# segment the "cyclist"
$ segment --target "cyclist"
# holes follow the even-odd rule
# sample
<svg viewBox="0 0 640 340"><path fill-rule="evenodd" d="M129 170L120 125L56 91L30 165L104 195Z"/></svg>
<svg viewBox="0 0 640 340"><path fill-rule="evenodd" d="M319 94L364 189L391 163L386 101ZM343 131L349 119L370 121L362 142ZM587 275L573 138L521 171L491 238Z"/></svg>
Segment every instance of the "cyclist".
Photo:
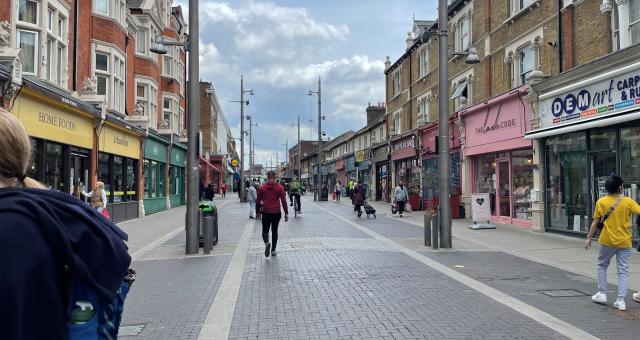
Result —
<svg viewBox="0 0 640 340"><path fill-rule="evenodd" d="M291 203L293 206L293 202L294 196L296 201L298 209L298 213L302 212L301 211L301 202L300 198L301 186L299 179L295 176L289 183L288 188L288 192Z"/></svg>

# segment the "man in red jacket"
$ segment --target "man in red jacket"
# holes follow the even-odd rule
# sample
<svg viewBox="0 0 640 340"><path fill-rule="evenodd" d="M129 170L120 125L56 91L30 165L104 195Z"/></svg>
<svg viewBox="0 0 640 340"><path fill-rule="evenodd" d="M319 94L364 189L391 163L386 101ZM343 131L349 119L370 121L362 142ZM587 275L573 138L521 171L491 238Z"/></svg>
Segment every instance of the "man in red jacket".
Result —
<svg viewBox="0 0 640 340"><path fill-rule="evenodd" d="M262 185L259 189L257 195L256 206L257 214L262 216L262 236L265 243L265 257L277 255L276 249L278 236L278 225L281 219L281 206L285 214L285 222L288 222L288 207L286 203L285 192L284 188L275 181L276 175L275 171L269 171L267 175L268 177L268 182ZM270 228L272 232L272 243L269 242L269 232Z"/></svg>

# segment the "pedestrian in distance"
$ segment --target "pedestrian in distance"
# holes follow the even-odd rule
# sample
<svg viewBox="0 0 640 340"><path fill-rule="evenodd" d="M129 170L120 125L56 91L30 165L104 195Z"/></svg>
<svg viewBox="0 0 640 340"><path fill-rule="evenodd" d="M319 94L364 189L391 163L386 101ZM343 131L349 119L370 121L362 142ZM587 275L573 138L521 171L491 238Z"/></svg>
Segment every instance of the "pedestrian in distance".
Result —
<svg viewBox="0 0 640 340"><path fill-rule="evenodd" d="M10 113L0 108L0 247L3 254L0 258L0 285L3 295L0 299L0 338L16 340L41 339L63 340L78 338L72 329L82 322L85 331L95 331L93 339L98 339L98 312L91 300L83 301L81 316L78 312L79 302L76 288L80 285L87 287L101 299L110 301L121 296L118 292L131 262L126 246L127 235L111 222L102 218L98 212L74 196L55 190L49 190L41 183L27 176L31 155L31 141L22 124ZM110 338L117 338L117 334L109 333ZM102 199L102 193L96 193L96 197Z"/></svg>
<svg viewBox="0 0 640 340"><path fill-rule="evenodd" d="M402 215L405 210L405 205L408 198L408 193L407 189L404 185L402 180L400 180L398 185L395 190L394 195L394 201L398 208L399 217L402 217Z"/></svg>
<svg viewBox="0 0 640 340"><path fill-rule="evenodd" d="M284 210L285 217L284 218L286 223L288 220L288 207L286 201L285 191L283 186L276 182L276 175L275 171L268 171L268 181L259 188L257 195L257 203L261 208L262 211L256 211L262 219L262 237L265 244L265 257L277 255L276 249L278 237L278 226L282 216L281 209ZM272 242L269 242L269 233L270 229L272 236Z"/></svg>
<svg viewBox="0 0 640 340"><path fill-rule="evenodd" d="M339 204L341 198L342 190L342 184L339 180L335 187L336 196L336 200Z"/></svg>
<svg viewBox="0 0 640 340"><path fill-rule="evenodd" d="M226 197L227 187L226 183L223 183L221 187L222 197Z"/></svg>
<svg viewBox="0 0 640 340"><path fill-rule="evenodd" d="M205 196L206 200L213 201L215 194L215 192L213 184L209 183L205 190Z"/></svg>
<svg viewBox="0 0 640 340"><path fill-rule="evenodd" d="M206 189L204 183L202 179L200 179L199 182L199 198L200 200L203 199L205 192Z"/></svg>
<svg viewBox="0 0 640 340"><path fill-rule="evenodd" d="M257 191L254 185L250 185L248 188L247 200L248 200L250 206L249 213L249 218L251 219L255 219L254 214L256 214Z"/></svg>
<svg viewBox="0 0 640 340"><path fill-rule="evenodd" d="M357 181L357 183L353 191L354 192L353 194L354 198L353 199L355 207L355 211L357 211L357 216L361 218L362 212L362 207L365 203L365 190L364 186L361 181Z"/></svg>
<svg viewBox="0 0 640 340"><path fill-rule="evenodd" d="M605 182L606 196L602 197L597 201L593 214L594 218L585 243L585 249L588 250L591 246L592 239L597 230L601 228L600 234L598 238L599 248L596 268L598 276L598 292L592 296L592 301L601 304L607 304L607 269L614 254L616 258L618 281L618 289L617 298L613 306L621 311L626 310L625 298L627 293L629 265L632 249L632 239L630 222L631 214L640 215L640 206L633 200L623 195L623 181L621 177L612 174ZM640 292L632 295L634 300L640 302Z"/></svg>
<svg viewBox="0 0 640 340"><path fill-rule="evenodd" d="M300 188L301 186L299 181L297 177L294 177L288 184L287 189L289 196L291 204L289 205L293 206L294 200L295 199L298 208L297 212L301 214L301 206L300 193L301 189Z"/></svg>
<svg viewBox="0 0 640 340"><path fill-rule="evenodd" d="M90 203L92 208L96 209L99 213L107 219L111 219L107 210L107 202L108 202L104 188L104 183L100 181L97 181L94 188L91 192L82 192L82 195L90 199Z"/></svg>

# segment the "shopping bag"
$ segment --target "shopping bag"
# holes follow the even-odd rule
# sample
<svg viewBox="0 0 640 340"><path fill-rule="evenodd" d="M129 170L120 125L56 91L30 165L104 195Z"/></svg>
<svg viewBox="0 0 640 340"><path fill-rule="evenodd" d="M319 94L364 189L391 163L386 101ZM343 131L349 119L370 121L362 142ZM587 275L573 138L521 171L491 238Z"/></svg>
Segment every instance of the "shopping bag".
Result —
<svg viewBox="0 0 640 340"><path fill-rule="evenodd" d="M102 209L101 214L103 216L108 220L110 220L110 216L107 210L108 209Z"/></svg>

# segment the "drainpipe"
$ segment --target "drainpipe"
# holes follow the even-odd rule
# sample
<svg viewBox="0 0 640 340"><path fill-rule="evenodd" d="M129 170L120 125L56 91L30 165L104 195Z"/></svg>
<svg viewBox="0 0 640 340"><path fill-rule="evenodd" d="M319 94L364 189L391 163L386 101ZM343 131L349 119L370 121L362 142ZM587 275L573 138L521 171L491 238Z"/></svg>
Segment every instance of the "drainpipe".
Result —
<svg viewBox="0 0 640 340"><path fill-rule="evenodd" d="M73 55L74 63L72 83L72 91L77 91L77 83L78 51L78 9L79 7L78 2L81 0L76 0L74 4L74 42Z"/></svg>
<svg viewBox="0 0 640 340"><path fill-rule="evenodd" d="M558 18L558 57L559 73L563 73L563 45L562 22L562 12L563 0L558 0L558 10L557 14Z"/></svg>

